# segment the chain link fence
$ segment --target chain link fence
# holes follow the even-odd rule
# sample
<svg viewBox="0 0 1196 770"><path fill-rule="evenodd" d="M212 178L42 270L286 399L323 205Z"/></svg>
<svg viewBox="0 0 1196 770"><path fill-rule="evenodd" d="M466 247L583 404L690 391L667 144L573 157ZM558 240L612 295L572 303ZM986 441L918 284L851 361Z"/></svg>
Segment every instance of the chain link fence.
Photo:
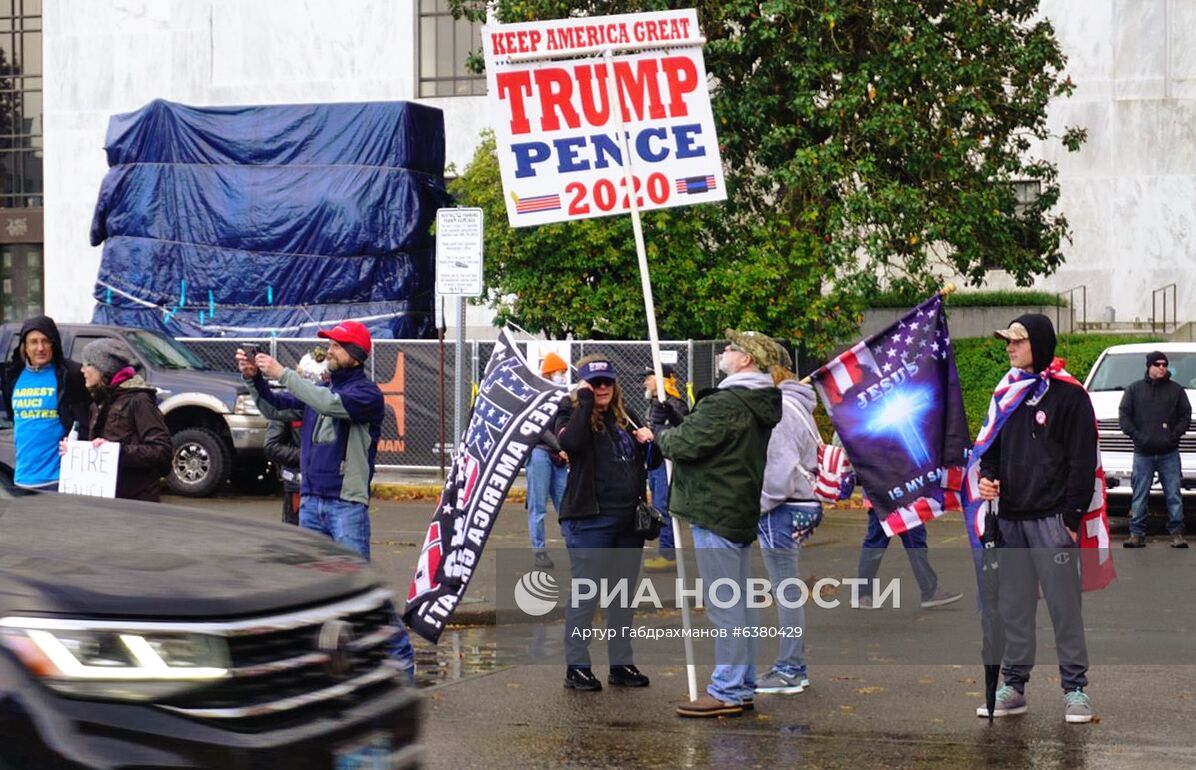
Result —
<svg viewBox="0 0 1196 770"><path fill-rule="evenodd" d="M377 460L378 466L395 469L436 469L448 463L453 444L454 398L460 398L466 411L495 345L493 341L466 340L463 352L468 382L453 382L457 348L453 341L377 340L365 365L367 374L383 391L386 407ZM570 364L589 354L603 354L615 364L627 406L642 416L649 405L642 383L652 364L651 347L647 341L586 341L568 342ZM253 343L288 367L294 368L305 354L327 342L319 339L273 338L179 338L180 342L212 369L235 371L234 353L243 343ZM714 386L719 378L717 360L726 341L716 340L661 341L662 362L674 366L681 388L691 400L702 390ZM808 371L818 364L810 366L798 351L799 370ZM461 425L468 424L468 414L462 414Z"/></svg>

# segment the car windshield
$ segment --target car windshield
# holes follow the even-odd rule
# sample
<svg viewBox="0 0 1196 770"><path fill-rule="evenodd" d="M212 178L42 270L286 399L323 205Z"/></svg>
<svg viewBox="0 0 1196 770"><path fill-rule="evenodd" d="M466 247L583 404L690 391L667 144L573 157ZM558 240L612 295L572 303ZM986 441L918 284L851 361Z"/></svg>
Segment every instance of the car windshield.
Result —
<svg viewBox="0 0 1196 770"><path fill-rule="evenodd" d="M1091 392L1123 390L1135 381L1144 378L1146 370L1145 354L1141 353L1118 353L1106 355L1092 374L1087 388ZM1172 378L1188 389L1196 388L1196 353L1186 353L1168 352L1167 355Z"/></svg>
<svg viewBox="0 0 1196 770"><path fill-rule="evenodd" d="M208 368L201 360L188 350L164 335L142 330L125 332L125 338L148 362L152 367L160 369L193 369L204 370Z"/></svg>

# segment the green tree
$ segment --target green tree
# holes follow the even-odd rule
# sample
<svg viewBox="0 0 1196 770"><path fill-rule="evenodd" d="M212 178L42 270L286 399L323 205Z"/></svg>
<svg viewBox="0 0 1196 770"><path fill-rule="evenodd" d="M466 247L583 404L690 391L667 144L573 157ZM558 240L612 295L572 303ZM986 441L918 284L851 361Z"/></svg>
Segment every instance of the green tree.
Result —
<svg viewBox="0 0 1196 770"><path fill-rule="evenodd" d="M982 284L987 269L1003 268L1023 287L1060 265L1069 223L1054 209L1059 196L1056 167L1030 153L1036 142L1060 141L1074 152L1086 138L1081 128L1052 135L1045 115L1051 98L1070 94L1073 87L1051 24L1039 16L1037 0L696 0L727 182L728 202L647 214L645 225L662 334L718 336L725 325L742 325L800 339L819 352L851 333L866 298L883 287L916 295L929 291L943 274L962 274L971 285ZM644 329L630 228L626 216L518 232L491 226L488 244L488 298L505 318L551 333L642 335ZM490 5L501 22L691 7L696 3L643 0L452 0L454 11L478 19ZM483 146L455 190L466 203L486 206L491 224L504 218L492 142ZM1014 182L1037 184L1040 192L1033 202L1018 202Z"/></svg>

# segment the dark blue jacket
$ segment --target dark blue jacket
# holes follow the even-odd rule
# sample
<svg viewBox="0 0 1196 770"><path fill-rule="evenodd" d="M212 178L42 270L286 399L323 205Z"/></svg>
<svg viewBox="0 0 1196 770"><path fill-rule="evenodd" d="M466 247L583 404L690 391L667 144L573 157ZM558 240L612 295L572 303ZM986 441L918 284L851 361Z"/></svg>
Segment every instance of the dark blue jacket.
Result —
<svg viewBox="0 0 1196 770"><path fill-rule="evenodd" d="M385 407L382 391L366 375L362 366L332 372L329 385L311 383L292 370L285 370L279 381L287 392L273 392L260 373L253 379L255 401L265 418L277 420L302 420L300 456L301 494L367 504Z"/></svg>

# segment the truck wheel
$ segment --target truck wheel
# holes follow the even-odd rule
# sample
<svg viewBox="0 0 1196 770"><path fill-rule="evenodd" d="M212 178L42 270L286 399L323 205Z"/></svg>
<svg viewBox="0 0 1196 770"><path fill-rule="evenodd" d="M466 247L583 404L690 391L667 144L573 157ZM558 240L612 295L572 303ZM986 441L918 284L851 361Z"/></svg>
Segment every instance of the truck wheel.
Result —
<svg viewBox="0 0 1196 770"><path fill-rule="evenodd" d="M194 497L201 497L211 495L227 477L231 466L231 452L219 435L205 428L188 428L174 434L171 471L168 477L168 488L177 494Z"/></svg>

